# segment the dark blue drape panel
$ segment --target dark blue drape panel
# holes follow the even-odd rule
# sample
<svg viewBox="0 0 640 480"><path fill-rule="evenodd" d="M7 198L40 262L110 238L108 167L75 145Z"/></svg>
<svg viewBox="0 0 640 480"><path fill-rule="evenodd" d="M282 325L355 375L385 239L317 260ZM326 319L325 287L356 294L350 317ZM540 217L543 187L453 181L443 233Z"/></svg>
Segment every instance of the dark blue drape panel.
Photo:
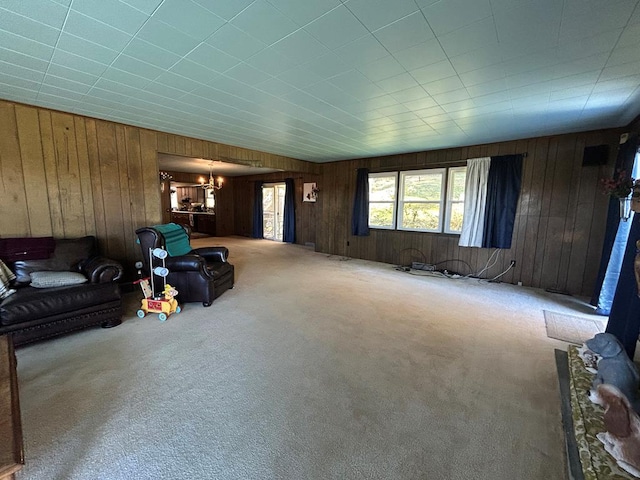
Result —
<svg viewBox="0 0 640 480"><path fill-rule="evenodd" d="M522 167L522 155L505 155L507 156L491 157L491 161L487 184L487 198L485 214L484 232L482 248L510 248L511 246L516 210L521 187Z"/></svg>
<svg viewBox="0 0 640 480"><path fill-rule="evenodd" d="M637 294L637 289L634 271L634 263L636 252L636 242L640 237L640 214L635 214L633 219L617 286L607 325L606 331L616 336L624 346L629 358L633 358L640 329L640 299Z"/></svg>
<svg viewBox="0 0 640 480"><path fill-rule="evenodd" d="M369 214L369 193L368 178L369 170L366 168L359 168L357 171L356 188L353 206L352 217L352 224L351 233L355 236L368 236L369 234L368 220Z"/></svg>
<svg viewBox="0 0 640 480"><path fill-rule="evenodd" d="M293 178L285 178L285 185L284 215L283 226L283 242L295 243L295 186Z"/></svg>
<svg viewBox="0 0 640 480"><path fill-rule="evenodd" d="M598 306L600 295L615 241L620 221L619 206L619 199L611 197L608 208L608 213L603 246L598 274L591 301L591 305ZM636 153L638 149L638 136L632 136L624 144L620 145L616 161L615 172L616 177L621 170L631 174ZM595 312L606 315L608 309L604 308L602 312ZM609 297L613 295L613 292L606 292Z"/></svg>
<svg viewBox="0 0 640 480"><path fill-rule="evenodd" d="M254 187L254 195L253 216L252 237L262 239L263 237L263 199L262 190L263 182L260 181L256 181Z"/></svg>

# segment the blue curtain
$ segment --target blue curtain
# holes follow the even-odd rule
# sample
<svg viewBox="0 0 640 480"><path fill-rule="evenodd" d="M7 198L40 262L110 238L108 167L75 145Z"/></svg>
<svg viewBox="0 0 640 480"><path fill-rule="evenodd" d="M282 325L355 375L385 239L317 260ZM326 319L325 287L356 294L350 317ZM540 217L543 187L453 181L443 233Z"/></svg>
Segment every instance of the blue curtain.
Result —
<svg viewBox="0 0 640 480"><path fill-rule="evenodd" d="M353 206L351 232L355 236L368 236L369 234L368 220L369 212L369 191L368 180L369 170L366 168L359 168L357 171L356 188Z"/></svg>
<svg viewBox="0 0 640 480"><path fill-rule="evenodd" d="M285 183L284 217L283 224L283 242L294 243L296 239L295 230L295 186L293 178L286 178Z"/></svg>
<svg viewBox="0 0 640 480"><path fill-rule="evenodd" d="M522 166L522 155L506 155L497 157L491 157L491 161L487 183L487 200L485 212L484 234L482 248L511 248L512 237L518 200L521 188Z"/></svg>
<svg viewBox="0 0 640 480"><path fill-rule="evenodd" d="M626 247L618 281L607 325L606 331L616 336L624 346L629 358L633 358L640 329L640 299L637 293L637 287L634 270L634 263L636 252L636 242L640 237L640 214L636 214L631 221L631 225L629 237Z"/></svg>
<svg viewBox="0 0 640 480"><path fill-rule="evenodd" d="M614 294L618 281L620 268L630 230L629 222L621 222L619 214L619 200L612 197L609 202L607 220L604 240L598 274L591 301L592 305L597 306L596 314L606 315L610 313ZM633 175L634 162L638 147L638 136L632 136L624 144L620 145L617 156L614 175L623 170Z"/></svg>
<svg viewBox="0 0 640 480"><path fill-rule="evenodd" d="M256 181L254 185L254 195L253 216L252 237L262 239L264 234L263 229L263 200L262 191L263 181Z"/></svg>

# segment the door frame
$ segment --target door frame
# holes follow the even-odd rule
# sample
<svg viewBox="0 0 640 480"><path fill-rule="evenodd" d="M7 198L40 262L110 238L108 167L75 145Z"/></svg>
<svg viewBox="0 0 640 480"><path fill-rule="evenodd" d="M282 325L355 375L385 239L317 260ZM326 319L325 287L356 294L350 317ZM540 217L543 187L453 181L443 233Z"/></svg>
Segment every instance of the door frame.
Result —
<svg viewBox="0 0 640 480"><path fill-rule="evenodd" d="M286 186L285 182L271 182L262 184L263 194L263 238L269 240L283 242L284 206L284 199L286 192ZM273 211L274 219L274 234L273 239L264 235L264 226L266 210L264 208L264 188L274 188L274 213ZM278 194L281 189L283 193L282 196ZM282 199L280 203L280 198Z"/></svg>

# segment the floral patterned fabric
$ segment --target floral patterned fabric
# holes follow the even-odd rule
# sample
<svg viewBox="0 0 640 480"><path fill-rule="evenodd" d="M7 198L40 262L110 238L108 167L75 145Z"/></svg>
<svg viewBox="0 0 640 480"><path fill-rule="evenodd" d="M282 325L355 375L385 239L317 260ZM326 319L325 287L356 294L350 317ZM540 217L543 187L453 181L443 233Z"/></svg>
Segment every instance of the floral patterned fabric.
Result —
<svg viewBox="0 0 640 480"><path fill-rule="evenodd" d="M570 346L568 350L572 415L576 442L578 446L580 459L585 480L624 480L636 478L617 466L616 460L606 452L602 444L595 436L599 433L605 431L603 420L603 409L589 400L588 395L594 376L585 369L582 359L578 355L576 346Z"/></svg>

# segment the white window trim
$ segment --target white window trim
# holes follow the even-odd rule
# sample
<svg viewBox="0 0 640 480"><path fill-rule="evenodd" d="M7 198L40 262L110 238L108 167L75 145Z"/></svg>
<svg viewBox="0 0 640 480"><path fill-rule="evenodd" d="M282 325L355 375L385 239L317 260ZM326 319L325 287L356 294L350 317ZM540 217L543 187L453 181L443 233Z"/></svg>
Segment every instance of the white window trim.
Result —
<svg viewBox="0 0 640 480"><path fill-rule="evenodd" d="M398 174L397 170L392 172L385 172L369 173L368 178L395 177L395 191L396 193L392 202L388 201L373 201L369 198L369 205L374 204L385 204L392 203L392 226L376 226L368 225L370 229L375 229L396 230L397 220L398 196Z"/></svg>
<svg viewBox="0 0 640 480"><path fill-rule="evenodd" d="M430 232L433 233L442 233L444 212L445 194L445 183L447 176L447 168L432 168L430 169L401 171L397 197L398 207L397 209L398 213L397 229L404 231ZM420 203L429 204L438 203L440 208L439 223L437 229L426 229L402 227L403 222L404 190L405 176L430 175L437 174L441 174L441 196L439 201L411 201L405 203Z"/></svg>
<svg viewBox="0 0 640 480"><path fill-rule="evenodd" d="M445 220L443 232L450 234L460 234L462 230L451 230L449 227L451 218L452 206L455 203L460 203L464 204L464 200L459 201L452 199L453 185L452 187L453 179L453 172L460 171L466 171L467 166L461 166L459 167L449 167L447 173L447 188L445 206L446 210L445 215Z"/></svg>

